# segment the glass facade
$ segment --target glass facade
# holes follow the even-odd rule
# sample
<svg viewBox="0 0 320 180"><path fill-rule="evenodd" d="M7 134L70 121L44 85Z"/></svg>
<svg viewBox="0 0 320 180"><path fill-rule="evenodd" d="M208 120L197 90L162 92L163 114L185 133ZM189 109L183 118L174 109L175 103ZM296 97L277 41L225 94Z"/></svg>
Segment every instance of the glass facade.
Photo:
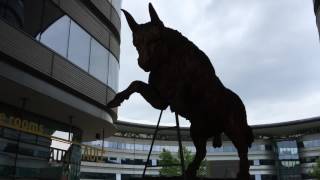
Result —
<svg viewBox="0 0 320 180"><path fill-rule="evenodd" d="M126 143L117 142L105 141L105 147L108 148L117 149L128 150L147 151L152 147L148 144ZM237 152L236 148L232 145L230 143L219 148L215 148L211 146L207 145L207 151L208 153L221 152ZM160 152L164 149L171 152L178 152L178 145L154 145L152 150L156 152ZM273 149L269 148L272 145L264 144L253 144L249 151L270 151ZM187 149L192 152L196 152L196 150L194 146L186 146ZM92 145L98 146L97 145L101 146L102 142L100 141L94 141L96 142L91 142L91 146Z"/></svg>
<svg viewBox="0 0 320 180"><path fill-rule="evenodd" d="M311 140L305 140L301 142L298 143L299 148L309 148L320 147L320 139L315 139Z"/></svg>
<svg viewBox="0 0 320 180"><path fill-rule="evenodd" d="M80 169L81 153L80 146L74 144L72 145L66 143L62 146L61 142L64 138L66 142L71 140L77 142L81 141L81 131L77 128L42 117L20 110L0 104L0 179L59 179L63 178L74 179L78 179L80 174ZM58 133L70 134L69 136L60 138L59 143L51 136ZM60 148L65 146L64 150Z"/></svg>
<svg viewBox="0 0 320 180"><path fill-rule="evenodd" d="M117 12L120 17L121 6L122 2L122 1L123 0L108 0Z"/></svg>
<svg viewBox="0 0 320 180"><path fill-rule="evenodd" d="M70 30L69 42L67 58L79 67L86 71L88 71L89 64L90 44L90 35L87 33L78 25L73 21L71 21Z"/></svg>
<svg viewBox="0 0 320 180"><path fill-rule="evenodd" d="M54 50L61 55L65 57L67 56L68 44L69 28L70 24L70 20L67 16L63 16L56 21L43 32L39 35L40 42L44 44L50 48Z"/></svg>
<svg viewBox="0 0 320 180"><path fill-rule="evenodd" d="M306 169L306 167L300 165L304 163L314 163L319 157L313 153L312 156L299 158L299 148L308 147L319 147L318 141L319 133L314 138L297 142L296 138L285 139L279 138L260 141L255 142L249 150L250 166L256 166L251 168L251 178L258 180L299 180L306 177L311 177L309 174L302 174ZM149 135L140 133L139 138L135 139L133 135L128 137L125 133L121 140L108 139L108 140L104 142L104 146L112 152L114 157L105 157L105 163L129 165L144 165L146 157L139 156L137 160L135 154L141 154L141 151L148 152L150 148L150 144L147 143L151 141ZM232 156L236 155L236 150L234 146L228 142L224 142L222 148L213 148L209 142L207 146L208 158L209 159L217 157L219 159L226 155L228 156L228 160L220 160L227 163L229 160L230 153L226 152L233 152ZM153 147L154 155L159 153L164 149L171 152L176 153L178 152L178 146L170 143L156 144ZM157 156L153 156L149 164L155 165L159 164L159 160ZM96 141L88 143L94 146L102 147L102 141ZM185 147L193 153L195 152L195 147L191 145ZM126 143L126 139L134 139L130 143ZM313 152L316 151L318 152L318 148L310 150ZM123 172L117 174L117 178L120 174L122 178ZM127 154L129 156L123 156L123 154ZM257 156L262 155L257 160ZM137 167L138 171L142 168ZM216 160L207 160L210 162ZM116 156L118 152L120 156ZM119 134L117 138L121 137Z"/></svg>
<svg viewBox="0 0 320 180"><path fill-rule="evenodd" d="M105 51L104 47L99 44L96 40L92 39L91 40L91 45L90 58L90 62L89 73L96 77L98 79L106 84L107 84L108 71L105 70L108 70L109 66L108 67L109 57L110 53L107 51Z"/></svg>
<svg viewBox="0 0 320 180"><path fill-rule="evenodd" d="M69 17L50 0L36 0L30 1L16 0L4 1L2 0L0 4L0 17L12 25L24 31L32 37L71 62L103 83L107 85L117 92L118 88L118 83L119 63L115 56L108 49L103 46L85 30ZM120 9L121 1L116 0L112 3L116 9ZM109 35L113 35L111 31Z"/></svg>
<svg viewBox="0 0 320 180"><path fill-rule="evenodd" d="M301 178L301 174L299 157L298 148L296 140L282 140L284 141L280 141L276 142L277 152L277 158L278 158L277 162L278 178L279 176L281 180L300 180Z"/></svg>

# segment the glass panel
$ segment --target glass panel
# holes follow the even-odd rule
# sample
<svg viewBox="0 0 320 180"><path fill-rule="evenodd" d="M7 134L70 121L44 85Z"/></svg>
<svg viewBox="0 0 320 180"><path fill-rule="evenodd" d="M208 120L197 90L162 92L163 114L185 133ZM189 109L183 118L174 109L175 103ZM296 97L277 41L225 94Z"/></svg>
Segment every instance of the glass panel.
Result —
<svg viewBox="0 0 320 180"><path fill-rule="evenodd" d="M4 129L3 130L3 136L9 139L13 139L14 140L18 139L18 133L19 135L18 131L11 129L6 128Z"/></svg>
<svg viewBox="0 0 320 180"><path fill-rule="evenodd" d="M0 0L0 17L2 17L3 18L5 10L7 0Z"/></svg>
<svg viewBox="0 0 320 180"><path fill-rule="evenodd" d="M9 140L2 138L0 138L0 175L0 179L3 177L13 177L14 173L15 154L15 150L12 148L17 148L16 144L12 146L13 142Z"/></svg>
<svg viewBox="0 0 320 180"><path fill-rule="evenodd" d="M64 57L66 57L67 53L68 42L68 38L70 22L70 18L66 16L64 16L62 17L56 21L50 26L41 34L40 41Z"/></svg>
<svg viewBox="0 0 320 180"><path fill-rule="evenodd" d="M30 143L34 143L35 145L36 141L36 135L34 135L27 133L23 133L21 132L20 136L20 140L24 142Z"/></svg>
<svg viewBox="0 0 320 180"><path fill-rule="evenodd" d="M70 179L79 179L80 161L81 155L80 146L76 145L72 145L72 148L58 151L52 147L52 140L48 137L43 137L36 134L24 132L8 128L0 128L0 179L13 179L14 176L20 179L61 179L62 174L68 174ZM66 124L60 123L56 121L37 116L24 112L23 115L25 121L21 122L28 122L29 126L31 122L37 122L37 124L41 125L47 135L57 135L53 132L63 132L65 136L67 131L71 131L71 135L77 134L77 139L81 139L81 130L75 127L71 127ZM19 118L19 116L11 112L18 112L18 109L11 109L7 110L7 107L3 108L0 104L0 112L9 112L7 113L1 113L0 116L1 121L6 124L10 123L8 118ZM67 169L65 162L69 161L70 159L72 164L68 164ZM66 146L71 144L61 142L61 149L62 145ZM68 138L68 135L61 138Z"/></svg>
<svg viewBox="0 0 320 180"><path fill-rule="evenodd" d="M120 15L120 11L122 2L122 0L113 0L112 3L113 6L116 10L119 15Z"/></svg>
<svg viewBox="0 0 320 180"><path fill-rule="evenodd" d="M70 34L69 44L68 55L68 59L72 62L80 67L86 71L88 71L89 62L90 42L90 37L88 33L86 32L78 25L75 22L71 21Z"/></svg>
<svg viewBox="0 0 320 180"><path fill-rule="evenodd" d="M39 136L37 140L37 143L40 145L46 146L50 146L51 144L51 139L44 137Z"/></svg>
<svg viewBox="0 0 320 180"><path fill-rule="evenodd" d="M20 28L25 32L35 38L43 31L47 29L51 25L58 19L65 14L55 5L51 1L35 0L0 0L0 16L13 26Z"/></svg>
<svg viewBox="0 0 320 180"><path fill-rule="evenodd" d="M115 57L110 53L109 60L109 71L108 80L108 84L111 88L117 92L118 90L118 78L119 68L119 64Z"/></svg>
<svg viewBox="0 0 320 180"><path fill-rule="evenodd" d="M36 8L38 12L33 16L40 17L41 27L41 32L45 31L46 29L52 25L52 24L66 14L55 4L51 1L49 0L45 0L43 5L38 3L37 1L41 1L42 0L37 0L35 1L31 0L26 1L29 2L35 2L33 3L27 3L25 4L31 7L27 8L31 10L29 11L33 13ZM26 19L30 22L26 22L26 24L31 24L34 22L33 19ZM42 7L44 8L42 11Z"/></svg>
<svg viewBox="0 0 320 180"><path fill-rule="evenodd" d="M2 17L8 22L12 25L19 28L22 28L24 23L24 15L23 17L24 11L24 5L23 1L19 0L15 0L5 1L2 0L1 2L0 0L1 6L0 12Z"/></svg>
<svg viewBox="0 0 320 180"><path fill-rule="evenodd" d="M109 53L103 46L99 44L96 40L92 39L91 42L90 64L90 66L89 73L101 81L106 84L107 83L108 61L108 57Z"/></svg>

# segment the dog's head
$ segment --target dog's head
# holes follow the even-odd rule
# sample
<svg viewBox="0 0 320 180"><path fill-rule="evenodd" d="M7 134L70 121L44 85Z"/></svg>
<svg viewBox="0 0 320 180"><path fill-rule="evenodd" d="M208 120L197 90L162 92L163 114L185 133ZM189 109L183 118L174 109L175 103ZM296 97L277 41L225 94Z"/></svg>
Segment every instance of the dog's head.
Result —
<svg viewBox="0 0 320 180"><path fill-rule="evenodd" d="M149 3L149 12L151 20L150 22L143 24L138 24L130 14L130 13L122 9L123 11L129 26L133 34L133 43L137 50L139 55L138 60L139 65L144 71L148 72L158 65L156 56L162 52L159 52L162 41L161 36L162 31L164 28L164 24L159 18L156 12L151 3Z"/></svg>

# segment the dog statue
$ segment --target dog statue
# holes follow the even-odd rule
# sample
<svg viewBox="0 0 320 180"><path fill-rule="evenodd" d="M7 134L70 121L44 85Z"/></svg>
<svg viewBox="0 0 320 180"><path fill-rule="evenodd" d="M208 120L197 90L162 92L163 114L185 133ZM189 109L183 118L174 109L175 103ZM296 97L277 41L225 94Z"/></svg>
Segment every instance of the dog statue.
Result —
<svg viewBox="0 0 320 180"><path fill-rule="evenodd" d="M149 5L150 22L143 24L138 24L130 14L126 10L122 10L133 34L133 43L139 53L138 64L145 72L150 72L148 83L140 81L134 81L123 91L117 94L113 100L108 103L108 107L117 107L133 93L138 93L156 109L164 110L169 106L171 111L175 112L189 120L191 124L190 129L190 135L196 148L196 153L195 157L186 170L187 177L195 177L201 162L206 157L206 146L208 139L213 137L213 147L221 147L221 133L225 133L236 147L240 159L238 179L249 179L248 147L251 147L253 140L252 128L247 124L245 107L238 95L225 87L215 73L215 71L207 55L179 32L165 26L158 16L151 3Z"/></svg>

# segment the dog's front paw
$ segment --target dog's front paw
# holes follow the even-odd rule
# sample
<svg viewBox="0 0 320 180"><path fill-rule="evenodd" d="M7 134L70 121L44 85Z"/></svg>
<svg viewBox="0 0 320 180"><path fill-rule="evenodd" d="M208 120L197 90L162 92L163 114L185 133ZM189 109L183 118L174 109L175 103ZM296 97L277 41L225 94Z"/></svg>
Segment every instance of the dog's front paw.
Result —
<svg viewBox="0 0 320 180"><path fill-rule="evenodd" d="M117 94L114 99L110 101L107 105L108 108L112 108L120 106L122 102L126 99L122 94Z"/></svg>

